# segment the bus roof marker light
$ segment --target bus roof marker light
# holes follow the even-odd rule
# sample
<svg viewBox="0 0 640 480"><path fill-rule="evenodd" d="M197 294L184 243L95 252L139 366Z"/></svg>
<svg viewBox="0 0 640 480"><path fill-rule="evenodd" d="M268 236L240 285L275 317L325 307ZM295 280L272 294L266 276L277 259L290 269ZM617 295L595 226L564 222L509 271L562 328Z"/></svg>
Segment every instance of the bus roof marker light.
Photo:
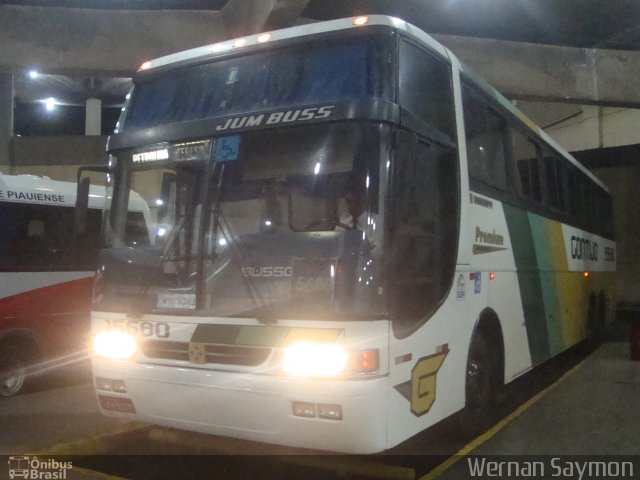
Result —
<svg viewBox="0 0 640 480"><path fill-rule="evenodd" d="M238 48L242 47L246 45L247 41L245 38L240 38L233 41L232 45L234 48Z"/></svg>
<svg viewBox="0 0 640 480"><path fill-rule="evenodd" d="M223 43L216 43L210 47L210 51L214 53L220 52L226 49L228 47Z"/></svg>
<svg viewBox="0 0 640 480"><path fill-rule="evenodd" d="M258 36L256 40L258 44L259 43L263 43L268 42L271 38L271 34L269 33L263 33Z"/></svg>
<svg viewBox="0 0 640 480"><path fill-rule="evenodd" d="M352 24L355 26L362 26L367 25L369 21L369 17L367 16L358 16L353 19Z"/></svg>
<svg viewBox="0 0 640 480"><path fill-rule="evenodd" d="M589 278L590 274L590 272L586 271L584 273L583 271L583 276L585 279Z"/></svg>

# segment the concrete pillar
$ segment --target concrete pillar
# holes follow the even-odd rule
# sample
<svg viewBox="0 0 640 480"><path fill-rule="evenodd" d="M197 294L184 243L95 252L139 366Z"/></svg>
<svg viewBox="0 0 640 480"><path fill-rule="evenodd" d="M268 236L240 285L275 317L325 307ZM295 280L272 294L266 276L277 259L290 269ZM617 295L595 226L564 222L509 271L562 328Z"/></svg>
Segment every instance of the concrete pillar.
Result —
<svg viewBox="0 0 640 480"><path fill-rule="evenodd" d="M101 100L95 98L91 98L86 101L85 133L85 135L92 136L101 135Z"/></svg>
<svg viewBox="0 0 640 480"><path fill-rule="evenodd" d="M14 108L13 100L14 94L14 87L13 74L9 72L0 72L0 164L4 173L8 173L6 166L11 166L10 149L10 142L13 135L13 131L14 117L13 118Z"/></svg>

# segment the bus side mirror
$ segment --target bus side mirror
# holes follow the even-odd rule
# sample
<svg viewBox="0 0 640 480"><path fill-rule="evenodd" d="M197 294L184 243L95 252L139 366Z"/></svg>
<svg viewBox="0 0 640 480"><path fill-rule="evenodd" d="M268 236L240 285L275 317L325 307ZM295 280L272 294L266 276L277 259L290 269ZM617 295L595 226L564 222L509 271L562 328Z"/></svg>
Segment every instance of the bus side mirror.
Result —
<svg viewBox="0 0 640 480"><path fill-rule="evenodd" d="M77 182L77 192L75 210L74 232L74 236L78 237L83 235L86 231L87 227L87 215L89 203L90 179L89 177L85 177Z"/></svg>
<svg viewBox="0 0 640 480"><path fill-rule="evenodd" d="M74 238L78 238L85 234L87 229L87 223L89 204L90 185L91 181L89 176L83 176L83 172L95 172L108 174L112 171L110 167L106 166L82 166L78 168L77 175L77 184L74 226Z"/></svg>

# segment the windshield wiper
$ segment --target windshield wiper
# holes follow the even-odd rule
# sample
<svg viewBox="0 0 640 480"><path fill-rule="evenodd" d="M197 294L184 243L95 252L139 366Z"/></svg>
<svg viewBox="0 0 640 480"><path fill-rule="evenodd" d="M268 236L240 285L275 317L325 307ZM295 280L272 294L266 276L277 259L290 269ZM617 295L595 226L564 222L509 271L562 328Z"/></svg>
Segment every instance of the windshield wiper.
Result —
<svg viewBox="0 0 640 480"><path fill-rule="evenodd" d="M169 257L169 253L173 246L179 235L183 229L186 222L186 217L181 217L172 229L166 241L158 261L155 266L156 270L163 263L167 261Z"/></svg>
<svg viewBox="0 0 640 480"><path fill-rule="evenodd" d="M160 254L156 260L151 270L150 274L140 281L139 290L139 297L141 301L136 303L137 309L134 308L129 316L135 317L141 315L144 306L143 301L146 297L149 289L157 273L167 260L175 242L183 229L186 222L186 218L182 216L174 226L169 234Z"/></svg>

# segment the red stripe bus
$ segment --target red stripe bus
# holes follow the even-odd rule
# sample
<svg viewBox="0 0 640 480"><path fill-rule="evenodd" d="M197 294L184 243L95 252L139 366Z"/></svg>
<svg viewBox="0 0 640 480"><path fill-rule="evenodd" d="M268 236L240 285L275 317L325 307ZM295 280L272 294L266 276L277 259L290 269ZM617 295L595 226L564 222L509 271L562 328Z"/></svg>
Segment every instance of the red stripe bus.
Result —
<svg viewBox="0 0 640 480"><path fill-rule="evenodd" d="M0 175L0 295L0 396L10 396L19 393L31 377L87 358L86 341L92 285L101 235L102 214L105 201L105 188L96 186L91 188L85 234L74 239L74 220L76 196L76 183L56 181L46 177L31 175ZM150 210L140 196L134 193L131 198L131 225L146 225ZM129 238L136 243L150 243L148 233L140 226L137 231L130 231Z"/></svg>

